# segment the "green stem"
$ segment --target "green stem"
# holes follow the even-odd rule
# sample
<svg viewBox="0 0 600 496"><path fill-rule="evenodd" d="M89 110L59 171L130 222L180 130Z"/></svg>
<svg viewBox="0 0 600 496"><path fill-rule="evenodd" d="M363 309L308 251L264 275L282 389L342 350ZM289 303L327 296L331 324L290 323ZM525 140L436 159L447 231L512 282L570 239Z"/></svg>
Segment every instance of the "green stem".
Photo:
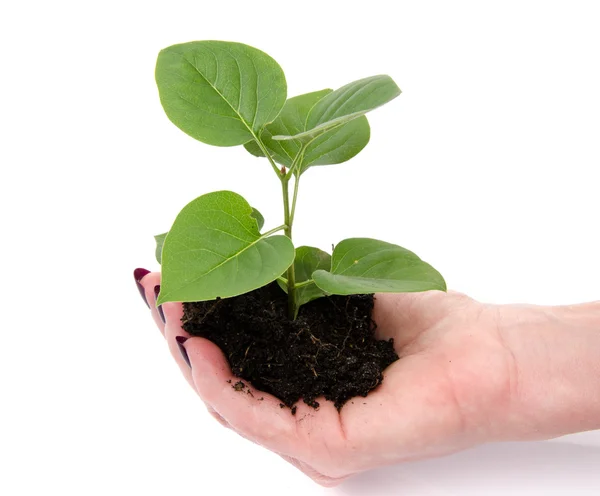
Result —
<svg viewBox="0 0 600 496"><path fill-rule="evenodd" d="M294 320L297 312L296 295L295 272L294 263L292 263L287 271L287 283L288 305L288 310L289 318ZM290 214L289 197L289 179L281 178L284 209L284 221L286 226L285 235L292 240L292 227Z"/></svg>
<svg viewBox="0 0 600 496"><path fill-rule="evenodd" d="M290 209L289 196L289 181L293 174L301 167L306 147L302 147L294 159L287 174L285 168L279 169L270 154L266 147L259 138L255 135L255 140L262 152L267 158L273 169L281 180L284 209L284 226L275 229L268 234L284 228L284 234L292 241L292 232L293 220L298 192L299 174L296 175L292 205L291 211ZM290 319L295 320L298 310L296 292L295 273L294 263L292 263L287 271L287 280L281 276L279 280L287 285L288 303L288 313ZM306 285L302 282L300 286Z"/></svg>
<svg viewBox="0 0 600 496"><path fill-rule="evenodd" d="M296 283L295 287L296 289L314 283L314 280L310 279L308 280L306 280L299 283Z"/></svg>
<svg viewBox="0 0 600 496"><path fill-rule="evenodd" d="M295 173L298 168L302 166L302 162L304 157L305 149L306 151L306 146L303 146L297 154L292 163L285 177L286 179L290 179L293 174Z"/></svg>
<svg viewBox="0 0 600 496"><path fill-rule="evenodd" d="M290 222L290 225L293 225L294 218L295 216L296 204L298 193L298 189L300 178L299 174L295 179L294 189L293 196L291 211L289 222Z"/></svg>
<svg viewBox="0 0 600 496"><path fill-rule="evenodd" d="M279 226L263 234L261 234L261 238L265 238L276 232L287 229L288 226L284 224L284 225Z"/></svg>

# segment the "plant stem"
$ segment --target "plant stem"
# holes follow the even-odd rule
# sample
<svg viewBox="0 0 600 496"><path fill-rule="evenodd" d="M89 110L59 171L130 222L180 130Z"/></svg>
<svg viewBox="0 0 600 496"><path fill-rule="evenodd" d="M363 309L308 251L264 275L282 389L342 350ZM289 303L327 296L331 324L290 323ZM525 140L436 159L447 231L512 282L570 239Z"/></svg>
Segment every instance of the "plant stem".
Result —
<svg viewBox="0 0 600 496"><path fill-rule="evenodd" d="M296 203L298 192L299 183L300 179L300 175L297 175L295 179L293 197L291 210L290 219L289 218L290 225L292 225L294 220L295 213L296 207Z"/></svg>
<svg viewBox="0 0 600 496"><path fill-rule="evenodd" d="M300 175L299 171L302 166L306 146L302 146L293 161L287 173L282 178L282 184L284 199L285 225L289 226L286 235L292 240L292 230L298 193ZM295 280L295 272L294 263L288 268L287 279L288 307L289 318L295 320L297 316L299 308L297 302L296 288L306 285L305 282L297 284ZM295 175L294 189L291 210L289 204L289 181Z"/></svg>
<svg viewBox="0 0 600 496"><path fill-rule="evenodd" d="M314 281L313 279L309 279L298 283L296 283L295 288L297 289L310 284L314 283Z"/></svg>
<svg viewBox="0 0 600 496"><path fill-rule="evenodd" d="M290 319L294 320L297 312L296 303L296 295L295 272L294 263L292 263L287 271L287 283L288 305L288 314ZM284 222L286 226L284 233L288 238L292 239L292 228L290 212L289 197L289 178L281 178L282 189L284 208Z"/></svg>
<svg viewBox="0 0 600 496"><path fill-rule="evenodd" d="M278 231L287 229L288 226L286 225L281 225L261 235L261 238L265 238Z"/></svg>
<svg viewBox="0 0 600 496"><path fill-rule="evenodd" d="M292 230L296 204L300 174L296 174L291 211L289 200L289 182L294 173L302 167L302 163L306 146L303 146L294 159L287 173L284 166L280 171L275 163L266 147L259 137L254 136L255 140L262 152L267 158L273 169L281 181L284 207L284 234L292 241ZM295 268L293 262L287 270L287 281L282 277L278 278L281 282L285 281L287 287L288 301L288 313L290 319L295 320L298 312L298 308L296 295ZM267 233L268 234L281 229L281 227ZM301 285L306 285L302 282Z"/></svg>
<svg viewBox="0 0 600 496"><path fill-rule="evenodd" d="M306 146L303 146L294 159L285 177L286 179L290 179L297 169L302 166L302 162L304 157L305 149L306 151Z"/></svg>

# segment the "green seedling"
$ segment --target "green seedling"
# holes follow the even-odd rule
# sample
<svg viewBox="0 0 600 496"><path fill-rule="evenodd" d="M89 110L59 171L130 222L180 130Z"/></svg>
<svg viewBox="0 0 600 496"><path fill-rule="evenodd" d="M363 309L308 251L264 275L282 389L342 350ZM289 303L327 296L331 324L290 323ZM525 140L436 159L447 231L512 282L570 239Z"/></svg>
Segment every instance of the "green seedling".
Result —
<svg viewBox="0 0 600 496"><path fill-rule="evenodd" d="M214 146L244 146L251 155L265 158L280 182L283 199L283 224L263 232L264 218L241 195L228 191L219 191L200 196L184 207L168 233L157 236L156 256L162 267L161 291L157 303L201 301L232 297L252 291L277 280L282 289L287 292L289 317L295 319L301 305L325 295L344 295L380 292L409 292L447 289L441 274L412 252L394 244L367 238L349 238L338 243L330 254L310 246L293 247L292 236L300 179L311 167L342 163L357 155L369 142L370 128L365 114L393 100L402 92L390 76L378 75L355 81L336 90L324 89L287 99L287 85L284 73L276 61L260 50L240 43L217 41L197 41L172 46L160 51L156 67L156 80L162 105L169 119L191 137ZM293 180L293 191L290 195L290 184Z"/></svg>

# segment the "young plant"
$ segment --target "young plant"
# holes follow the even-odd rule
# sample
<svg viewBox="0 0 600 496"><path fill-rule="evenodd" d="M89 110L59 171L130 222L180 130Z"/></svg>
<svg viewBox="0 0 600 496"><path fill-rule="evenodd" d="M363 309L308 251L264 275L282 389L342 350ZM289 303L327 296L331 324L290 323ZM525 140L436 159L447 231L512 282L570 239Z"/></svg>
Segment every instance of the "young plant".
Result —
<svg viewBox="0 0 600 496"><path fill-rule="evenodd" d="M412 252L394 244L367 238L351 238L338 242L331 255L309 245L294 248L292 236L300 179L311 167L342 163L357 155L369 142L370 128L365 114L397 97L401 91L389 76L379 75L355 81L335 90L325 89L287 99L287 83L282 69L270 56L255 48L239 43L216 41L197 41L171 46L161 51L157 59L156 78L162 105L169 119L185 133L202 142L217 146L244 146L252 155L265 158L280 182L283 201L283 224L261 233L265 219L242 196L229 191L218 191L198 197L183 208L168 233L157 236L157 258L162 267L161 289L157 304L173 301L190 302L232 297L255 290L276 280L288 296L289 317L295 319L301 305L325 295L344 295L380 292L409 292L446 289L444 279L436 270Z"/></svg>

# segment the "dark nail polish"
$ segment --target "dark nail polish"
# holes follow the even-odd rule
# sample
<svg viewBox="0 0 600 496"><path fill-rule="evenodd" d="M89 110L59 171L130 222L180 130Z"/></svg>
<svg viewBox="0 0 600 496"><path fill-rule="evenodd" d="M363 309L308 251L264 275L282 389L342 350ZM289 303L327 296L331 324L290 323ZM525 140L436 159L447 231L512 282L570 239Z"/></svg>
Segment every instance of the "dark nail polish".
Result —
<svg viewBox="0 0 600 496"><path fill-rule="evenodd" d="M189 358L189 357L185 348L183 345L188 339L187 337L181 336L177 336L176 339L179 348L182 356L187 364L191 369L191 364Z"/></svg>
<svg viewBox="0 0 600 496"><path fill-rule="evenodd" d="M162 305L158 305L157 308L158 313L163 323L166 323L166 321L162 307ZM156 285L154 288L155 300L156 301L160 292L160 285Z"/></svg>
<svg viewBox="0 0 600 496"><path fill-rule="evenodd" d="M143 287L140 283L140 281L143 277L149 273L151 272L147 270L142 268L138 268L134 270L134 277L137 287L142 298L148 307L149 308L151 307L150 306L146 298L145 291Z"/></svg>

